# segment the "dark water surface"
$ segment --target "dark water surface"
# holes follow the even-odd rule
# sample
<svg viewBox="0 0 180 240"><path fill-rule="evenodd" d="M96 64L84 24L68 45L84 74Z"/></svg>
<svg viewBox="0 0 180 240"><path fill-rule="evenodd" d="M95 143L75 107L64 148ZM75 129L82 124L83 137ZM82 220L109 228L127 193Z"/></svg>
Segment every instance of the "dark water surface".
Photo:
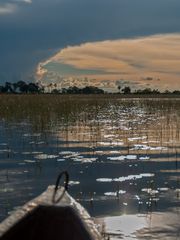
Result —
<svg viewBox="0 0 180 240"><path fill-rule="evenodd" d="M99 218L105 225L105 229L109 234L111 239L180 239L180 162L180 99L124 99L116 97L72 96L1 96L0 119L0 220L4 219L10 212L44 191L48 185L54 184L58 173L63 170L68 170L70 177L70 192L81 204L87 208L91 215Z"/></svg>

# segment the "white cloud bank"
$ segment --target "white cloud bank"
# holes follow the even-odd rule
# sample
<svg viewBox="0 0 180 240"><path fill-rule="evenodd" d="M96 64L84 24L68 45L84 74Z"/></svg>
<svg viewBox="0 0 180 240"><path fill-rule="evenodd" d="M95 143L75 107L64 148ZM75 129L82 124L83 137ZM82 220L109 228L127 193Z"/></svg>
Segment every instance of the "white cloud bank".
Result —
<svg viewBox="0 0 180 240"><path fill-rule="evenodd" d="M8 3L7 4L1 5L0 6L0 15L8 14L12 13L16 10L16 6L14 4Z"/></svg>
<svg viewBox="0 0 180 240"><path fill-rule="evenodd" d="M96 78L100 82L107 79L113 82L122 79L132 84L136 84L141 87L152 87L162 89L180 89L180 34L168 34L166 35L157 35L134 39L122 39L118 40L87 43L77 46L70 46L63 49L54 56L43 63L39 63L37 74L42 80L46 76L47 80L48 69L47 66L54 63L58 66L58 64L66 64L74 67L80 71L85 69L102 71L102 74L95 74L89 75L86 77ZM74 77L71 74L70 77Z"/></svg>
<svg viewBox="0 0 180 240"><path fill-rule="evenodd" d="M32 0L14 0L14 2L19 2L31 4L32 2Z"/></svg>
<svg viewBox="0 0 180 240"><path fill-rule="evenodd" d="M17 10L18 6L20 3L31 4L32 2L32 0L15 0L13 1L9 1L8 3L8 1L4 4L0 4L0 15L10 14L15 12Z"/></svg>

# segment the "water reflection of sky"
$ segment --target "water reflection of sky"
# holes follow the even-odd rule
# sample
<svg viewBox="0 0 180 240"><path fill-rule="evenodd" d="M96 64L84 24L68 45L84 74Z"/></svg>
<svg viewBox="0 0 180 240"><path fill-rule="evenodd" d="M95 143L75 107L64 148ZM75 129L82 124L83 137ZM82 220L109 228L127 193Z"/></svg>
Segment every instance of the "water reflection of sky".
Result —
<svg viewBox="0 0 180 240"><path fill-rule="evenodd" d="M140 239L154 239L157 232L160 239L168 232L168 239L176 239L179 230L177 218L179 209L180 190L179 183L180 174L179 169L179 147L179 110L173 105L164 105L163 108L155 109L155 105L149 106L141 104L138 101L127 106L119 102L110 103L107 107L99 105L98 111L94 112L92 106L79 114L78 119L65 125L60 119L51 124L50 128L34 131L30 121L10 122L2 120L0 126L0 219L6 218L9 212L45 190L47 186L54 183L59 172L66 169L69 171L71 177L70 188L70 193L86 207L93 216L104 217L108 232L114 231L119 233L111 239L117 239L119 235L123 239L133 239L136 235ZM166 226L157 222L166 220ZM147 223L147 216L151 218L151 224ZM174 227L169 228L172 220ZM128 221L128 233L125 226Z"/></svg>
<svg viewBox="0 0 180 240"><path fill-rule="evenodd" d="M106 230L112 240L121 239L125 239L132 240L136 238L139 239L161 239L172 240L179 239L180 235L180 228L178 223L179 219L179 214L176 209L170 209L170 212L155 212L147 214L138 214L130 215L123 214L120 216L106 217L103 221L106 226Z"/></svg>

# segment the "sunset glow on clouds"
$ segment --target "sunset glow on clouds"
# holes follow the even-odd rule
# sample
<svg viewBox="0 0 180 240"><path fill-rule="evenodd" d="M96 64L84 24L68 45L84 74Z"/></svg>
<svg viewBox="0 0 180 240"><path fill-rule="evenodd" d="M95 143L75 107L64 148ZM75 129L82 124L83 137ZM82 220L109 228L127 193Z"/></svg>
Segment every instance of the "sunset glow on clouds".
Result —
<svg viewBox="0 0 180 240"><path fill-rule="evenodd" d="M175 38L180 34L180 0L153 0L149 1L141 0L51 0L0 0L0 83L11 82L15 82L21 79L25 81L36 81L36 68L43 76L43 81L46 82L54 81L64 83L66 86L74 84L81 85L88 84L99 85L105 88L117 88L117 84L126 85L130 81L133 88L146 85L161 86L167 89L169 79L174 79L173 82L179 88L177 73L177 60L174 56L174 47L178 51L177 47L178 43ZM173 59L169 60L165 57L170 57L170 52L172 48ZM54 57L58 50L62 50L57 56L57 62ZM160 81L150 80L152 78L161 80ZM159 59L159 54L165 56ZM150 46L151 50L147 51ZM161 41L165 46L161 45Z"/></svg>
<svg viewBox="0 0 180 240"><path fill-rule="evenodd" d="M43 81L51 81L51 77L57 81L55 82L62 81L63 77L69 77L72 79L85 77L89 79L96 79L96 85L103 87L104 80L108 80L109 88L117 87L119 80L119 84L131 85L135 88L149 87L163 89L176 89L180 87L180 34L165 34L163 35L156 35L147 37L132 39L123 39L110 41L92 42L87 43L77 46L70 46L63 49L55 55L43 63L40 63L37 69L37 77ZM70 69L69 74L65 70L64 66Z"/></svg>

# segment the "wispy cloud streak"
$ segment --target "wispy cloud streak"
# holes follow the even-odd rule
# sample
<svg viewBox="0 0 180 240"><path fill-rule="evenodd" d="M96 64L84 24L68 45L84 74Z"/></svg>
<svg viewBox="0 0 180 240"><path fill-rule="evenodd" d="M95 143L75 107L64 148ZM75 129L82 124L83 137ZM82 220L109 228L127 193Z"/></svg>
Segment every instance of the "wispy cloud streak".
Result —
<svg viewBox="0 0 180 240"><path fill-rule="evenodd" d="M6 0L8 1L2 1L2 4L0 1L0 15L10 14L15 12L17 9L19 5L20 4L24 3L25 4L31 4L32 2L32 0L8 0L10 1Z"/></svg>
<svg viewBox="0 0 180 240"><path fill-rule="evenodd" d="M4 4L2 5L1 3L0 8L0 15L8 14L13 13L16 9L16 5L15 5L11 3L6 3L8 4Z"/></svg>

